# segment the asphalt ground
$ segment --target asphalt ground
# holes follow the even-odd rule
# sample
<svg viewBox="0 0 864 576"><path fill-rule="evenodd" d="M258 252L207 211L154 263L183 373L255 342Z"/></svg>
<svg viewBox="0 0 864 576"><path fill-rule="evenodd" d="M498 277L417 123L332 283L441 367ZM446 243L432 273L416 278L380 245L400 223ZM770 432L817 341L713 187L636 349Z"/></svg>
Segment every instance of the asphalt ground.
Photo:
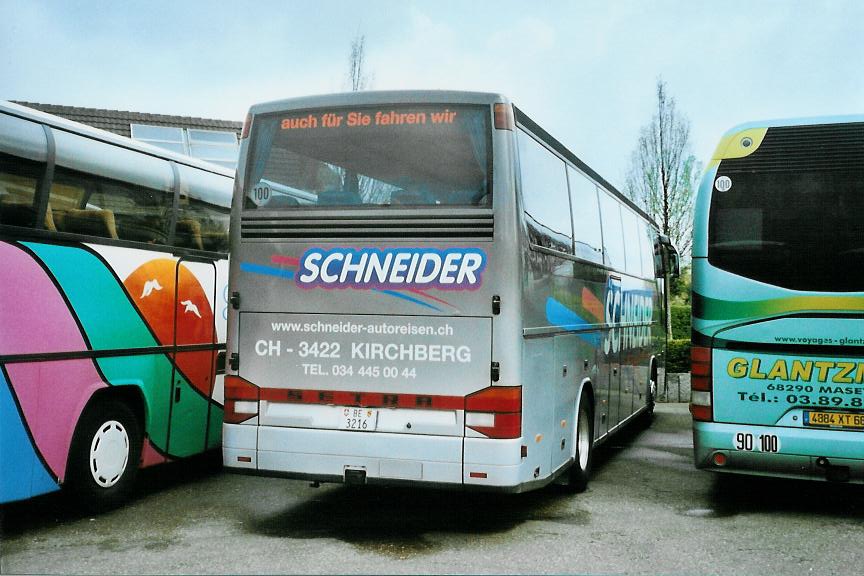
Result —
<svg viewBox="0 0 864 576"><path fill-rule="evenodd" d="M127 506L95 515L79 506L64 492L0 507L0 573L5 574L398 573L752 574L762 576L777 574L861 575L864 571L864 488L857 486L758 478L728 479L693 469L690 418L685 404L660 404L651 428L621 435L597 453L593 480L584 494L572 495L555 486L519 496L329 485L313 489L305 482L222 473L217 454L141 472L139 489Z"/></svg>

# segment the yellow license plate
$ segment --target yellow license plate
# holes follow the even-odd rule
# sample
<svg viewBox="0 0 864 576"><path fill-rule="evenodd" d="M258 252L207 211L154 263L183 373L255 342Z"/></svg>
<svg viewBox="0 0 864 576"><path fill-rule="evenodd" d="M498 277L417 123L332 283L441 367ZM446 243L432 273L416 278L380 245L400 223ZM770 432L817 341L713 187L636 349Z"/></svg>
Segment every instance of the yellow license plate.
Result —
<svg viewBox="0 0 864 576"><path fill-rule="evenodd" d="M864 414L856 414L833 412L804 411L804 424L810 426L836 427L853 428L864 428Z"/></svg>

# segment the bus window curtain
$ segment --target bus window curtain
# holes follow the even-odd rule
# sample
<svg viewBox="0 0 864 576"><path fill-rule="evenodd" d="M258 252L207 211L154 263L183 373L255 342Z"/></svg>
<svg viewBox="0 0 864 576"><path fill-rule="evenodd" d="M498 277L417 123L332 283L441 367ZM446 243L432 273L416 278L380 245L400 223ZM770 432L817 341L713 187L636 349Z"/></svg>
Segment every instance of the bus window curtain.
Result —
<svg viewBox="0 0 864 576"><path fill-rule="evenodd" d="M472 115L470 123L465 127L471 142L473 153L479 172L484 176L475 198L475 203L480 204L486 203L489 197L491 191L487 190L488 183L486 175L487 171L487 121L480 114Z"/></svg>
<svg viewBox="0 0 864 576"><path fill-rule="evenodd" d="M270 119L260 128L256 130L254 146L255 156L255 161L251 169L249 184L255 184L263 177L263 173L268 161L278 125L278 119Z"/></svg>

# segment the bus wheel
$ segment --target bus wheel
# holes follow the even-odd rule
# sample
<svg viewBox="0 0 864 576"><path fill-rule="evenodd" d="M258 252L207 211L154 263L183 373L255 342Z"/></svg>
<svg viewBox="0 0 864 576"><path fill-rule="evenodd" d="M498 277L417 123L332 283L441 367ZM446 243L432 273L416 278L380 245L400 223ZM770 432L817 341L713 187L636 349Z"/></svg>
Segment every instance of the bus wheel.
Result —
<svg viewBox="0 0 864 576"><path fill-rule="evenodd" d="M653 421L656 399L657 391L656 378L652 377L649 381L646 402L646 408L641 417L641 424L646 428L650 427Z"/></svg>
<svg viewBox="0 0 864 576"><path fill-rule="evenodd" d="M87 408L77 427L70 451L67 478L70 486L77 494L85 505L108 508L119 503L127 497L134 483L137 474L142 445L142 433L136 416L126 404L113 400L109 400L96 403Z"/></svg>
<svg viewBox="0 0 864 576"><path fill-rule="evenodd" d="M593 413L590 394L583 391L580 398L578 414L575 429L575 447L574 462L568 473L568 486L572 492L583 492L587 487L591 471L593 455Z"/></svg>

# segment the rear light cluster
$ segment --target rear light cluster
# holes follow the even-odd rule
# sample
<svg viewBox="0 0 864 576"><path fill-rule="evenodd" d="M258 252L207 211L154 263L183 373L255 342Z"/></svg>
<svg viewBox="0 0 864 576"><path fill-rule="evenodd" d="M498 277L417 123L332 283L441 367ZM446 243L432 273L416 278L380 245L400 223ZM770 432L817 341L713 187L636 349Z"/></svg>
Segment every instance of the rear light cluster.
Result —
<svg viewBox="0 0 864 576"><path fill-rule="evenodd" d="M508 130L513 131L515 128L515 122L512 104L497 103L493 105L494 117L494 125L497 130Z"/></svg>
<svg viewBox="0 0 864 576"><path fill-rule="evenodd" d="M690 411L694 420L709 422L713 420L712 394L713 390L712 379L712 348L693 346L691 350L691 396Z"/></svg>
<svg viewBox="0 0 864 576"><path fill-rule="evenodd" d="M502 387L493 386L484 389L465 397L465 422L466 426L490 438L502 439L521 438L522 406L521 387Z"/></svg>
<svg viewBox="0 0 864 576"><path fill-rule="evenodd" d="M447 410L464 409L466 426L490 438L507 439L521 437L522 409L521 387L488 387L466 397L428 396L408 394L365 393L260 388L239 376L225 376L224 422L232 424L241 423L259 415L259 401L294 403L376 407L381 408L411 408Z"/></svg>
<svg viewBox="0 0 864 576"><path fill-rule="evenodd" d="M232 424L238 424L257 416L259 409L260 389L250 382L237 376L226 375L224 385L224 422Z"/></svg>
<svg viewBox="0 0 864 576"><path fill-rule="evenodd" d="M250 112L246 117L242 127L241 134L241 140L248 138L251 125L252 121L252 116Z"/></svg>

